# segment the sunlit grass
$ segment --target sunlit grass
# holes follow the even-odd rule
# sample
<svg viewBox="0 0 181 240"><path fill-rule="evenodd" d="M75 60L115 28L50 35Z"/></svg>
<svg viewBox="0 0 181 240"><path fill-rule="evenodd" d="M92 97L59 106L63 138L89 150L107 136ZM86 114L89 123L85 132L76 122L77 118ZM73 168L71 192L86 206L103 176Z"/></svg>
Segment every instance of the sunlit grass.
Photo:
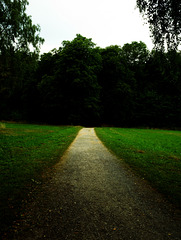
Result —
<svg viewBox="0 0 181 240"><path fill-rule="evenodd" d="M131 166L141 177L146 179L155 187L172 201L178 205L180 205L181 199L181 132L179 131L156 130L144 129L137 129L115 128L96 128L96 132L99 137L109 149L117 155L121 159Z"/></svg>

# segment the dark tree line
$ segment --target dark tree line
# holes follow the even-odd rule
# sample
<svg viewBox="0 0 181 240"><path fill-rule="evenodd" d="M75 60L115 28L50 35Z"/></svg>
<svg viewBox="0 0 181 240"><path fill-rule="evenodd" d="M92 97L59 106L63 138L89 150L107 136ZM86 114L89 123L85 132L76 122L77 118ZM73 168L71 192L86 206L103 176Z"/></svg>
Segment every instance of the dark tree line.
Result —
<svg viewBox="0 0 181 240"><path fill-rule="evenodd" d="M181 39L181 5L179 0L136 0L137 6L146 18L149 24L156 50L149 52L143 42L133 42L122 47L116 46L110 46L104 49L96 47L92 40L79 35L72 41L64 41L61 47L39 57L39 47L44 41L39 35L40 27L32 23L31 17L26 15L26 8L29 0L0 0L0 120L23 120L59 124L99 125L104 124L119 126L142 126L165 127L180 127L181 115L181 52L176 51ZM30 45L34 48L34 52L30 52ZM165 45L168 51L165 53Z"/></svg>
<svg viewBox="0 0 181 240"><path fill-rule="evenodd" d="M181 53L174 50L166 52L155 50L148 52L146 45L142 42L133 42L122 47L116 46L111 46L104 48L96 47L92 40L77 34L75 39L71 41L64 41L61 47L43 55L39 59L37 54L18 50L10 57L5 59L1 53L0 58L0 68L3 67L0 72L0 119L7 120L23 120L50 123L54 124L95 125L134 126L167 127L180 127L181 117Z"/></svg>

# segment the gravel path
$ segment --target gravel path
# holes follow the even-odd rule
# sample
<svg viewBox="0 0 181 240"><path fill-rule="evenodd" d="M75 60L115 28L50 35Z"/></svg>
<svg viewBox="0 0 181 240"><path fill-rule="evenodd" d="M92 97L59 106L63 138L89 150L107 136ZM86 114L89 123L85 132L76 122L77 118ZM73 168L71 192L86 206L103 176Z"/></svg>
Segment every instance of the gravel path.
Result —
<svg viewBox="0 0 181 240"><path fill-rule="evenodd" d="M42 186L39 192L29 204L25 212L25 216L14 239L25 240L47 239L74 240L102 240L106 239L121 240L126 240L130 239L137 240L154 240L181 239L180 211L174 209L154 190L150 187L142 180L135 176L124 163L119 160L107 150L96 136L93 128L84 128L80 132L59 163L55 166L55 170L52 177L47 183Z"/></svg>

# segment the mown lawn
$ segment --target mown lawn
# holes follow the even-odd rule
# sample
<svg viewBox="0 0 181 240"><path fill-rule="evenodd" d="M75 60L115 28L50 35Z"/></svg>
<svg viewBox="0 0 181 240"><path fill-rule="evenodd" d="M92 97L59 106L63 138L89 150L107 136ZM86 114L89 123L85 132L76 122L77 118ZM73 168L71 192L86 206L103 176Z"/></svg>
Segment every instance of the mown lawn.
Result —
<svg viewBox="0 0 181 240"><path fill-rule="evenodd" d="M141 177L147 180L162 193L172 202L176 204L179 208L181 201L181 131L158 130L144 129L111 128L96 128L96 132L99 138L103 141L105 145L121 159L131 166L133 170L137 172Z"/></svg>
<svg viewBox="0 0 181 240"><path fill-rule="evenodd" d="M46 126L26 124L22 124L0 123L0 219L1 231L8 230L8 227L19 214L22 200L25 199L29 191L34 187L42 182L42 173L59 161L65 150L66 150L77 134L81 127L53 126Z"/></svg>

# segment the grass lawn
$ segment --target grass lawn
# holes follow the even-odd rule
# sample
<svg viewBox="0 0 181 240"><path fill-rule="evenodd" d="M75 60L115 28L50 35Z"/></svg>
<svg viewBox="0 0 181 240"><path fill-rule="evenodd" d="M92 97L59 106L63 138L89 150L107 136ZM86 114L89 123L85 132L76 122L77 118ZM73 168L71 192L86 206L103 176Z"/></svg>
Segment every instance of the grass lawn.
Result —
<svg viewBox="0 0 181 240"><path fill-rule="evenodd" d="M98 136L109 149L128 164L143 178L147 180L162 193L172 202L175 203L179 208L181 201L181 131L156 130L146 129L138 129L116 128L96 128L96 132Z"/></svg>
<svg viewBox="0 0 181 240"><path fill-rule="evenodd" d="M44 126L38 125L22 124L0 123L0 196L0 220L1 230L8 230L8 226L12 224L13 220L18 216L21 205L21 201L26 198L29 191L38 184L41 184L42 178L42 173L60 160L60 158L73 140L77 134L81 127L54 126Z"/></svg>

